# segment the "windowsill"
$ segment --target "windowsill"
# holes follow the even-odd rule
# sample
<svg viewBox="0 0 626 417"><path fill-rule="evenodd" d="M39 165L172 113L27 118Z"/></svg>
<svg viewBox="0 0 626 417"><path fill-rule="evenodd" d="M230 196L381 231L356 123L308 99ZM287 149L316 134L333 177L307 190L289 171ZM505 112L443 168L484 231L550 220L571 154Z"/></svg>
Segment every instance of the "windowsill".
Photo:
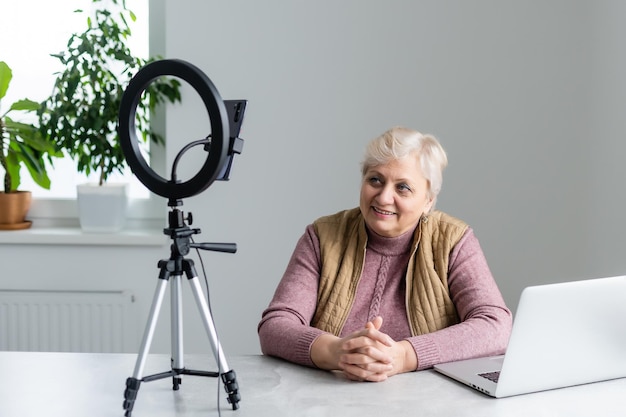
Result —
<svg viewBox="0 0 626 417"><path fill-rule="evenodd" d="M166 244L167 238L163 231L165 222L163 210L159 200L153 199L134 199L130 201L129 213L124 230L118 232L104 233L91 233L81 230L78 220L77 213L76 200L55 200L35 199L26 219L32 221L30 229L18 230L0 230L0 245L95 245L118 246L161 246Z"/></svg>
<svg viewBox="0 0 626 417"><path fill-rule="evenodd" d="M48 227L36 228L34 227L26 230L4 231L0 231L0 245L5 244L18 245L87 245L142 246L161 246L165 244L167 239L162 229L158 230L152 228L148 229L132 229L111 233L88 233L84 232L78 227Z"/></svg>

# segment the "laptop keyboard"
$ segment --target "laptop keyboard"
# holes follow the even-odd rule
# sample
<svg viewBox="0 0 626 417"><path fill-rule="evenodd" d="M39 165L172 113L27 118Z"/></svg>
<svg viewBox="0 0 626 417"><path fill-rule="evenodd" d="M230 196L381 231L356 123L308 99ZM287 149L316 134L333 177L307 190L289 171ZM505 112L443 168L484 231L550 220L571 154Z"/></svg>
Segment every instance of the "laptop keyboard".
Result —
<svg viewBox="0 0 626 417"><path fill-rule="evenodd" d="M500 371L496 371L492 372L489 372L477 374L480 376L492 381L492 382L497 383L500 375Z"/></svg>

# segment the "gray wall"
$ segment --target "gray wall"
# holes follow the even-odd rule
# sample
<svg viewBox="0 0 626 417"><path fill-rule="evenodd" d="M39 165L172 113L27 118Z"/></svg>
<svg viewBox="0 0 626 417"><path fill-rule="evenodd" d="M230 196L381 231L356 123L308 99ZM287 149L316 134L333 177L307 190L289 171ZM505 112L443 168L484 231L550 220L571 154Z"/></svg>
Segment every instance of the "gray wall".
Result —
<svg viewBox="0 0 626 417"><path fill-rule="evenodd" d="M365 143L393 125L403 125L436 135L448 152L450 162L437 208L466 220L474 228L508 304L514 310L521 290L526 285L623 274L626 266L621 246L626 224L621 210L626 201L623 183L625 144L626 4L619 1L543 1L521 2L479 1L322 1L311 2L234 0L229 1L166 0L161 15L164 57L185 59L204 70L225 99L245 98L250 101L243 130L244 152L236 158L230 182L216 182L203 193L185 200L183 210L192 212L202 233L195 240L237 242L237 254L203 253L216 325L226 354L259 352L256 325L282 274L295 243L307 224L317 217L358 205L360 159ZM146 311L155 281L154 262L168 253L165 247L149 249L82 248L74 269L46 268L47 275L83 285L86 279L111 287L123 286L138 291ZM167 110L167 161L187 143L207 135L208 119L194 90L185 85L183 104ZM191 298L187 297L188 352L204 352L208 350ZM47 248L2 248L1 257L61 256ZM118 267L125 264L124 277L117 276L115 264L92 270L100 255L116 260ZM187 156L183 176L195 173L203 155ZM168 353L168 334L160 329L155 348Z"/></svg>
<svg viewBox="0 0 626 417"><path fill-rule="evenodd" d="M197 2L186 0L167 3L167 56L188 60L203 69L219 89L223 98L248 98L249 106L242 136L246 141L243 154L237 158L231 182L217 184L185 203L203 226L204 238L236 240L241 250L234 256L207 255L213 266L214 304L221 322L226 324L228 305L240 305L239 322L221 325L222 338L256 346L255 325L283 271L294 244L306 224L318 216L358 204L358 165L365 142L397 123L437 135L448 152L450 161L438 207L469 222L476 232L507 302L514 310L521 289L527 285L625 273L620 237L626 229L621 210L626 196L622 185L626 111L624 97L626 7L623 2L386 1L325 1L309 2L267 1ZM170 112L167 131L175 150L195 135L179 134L207 119L200 105Z"/></svg>

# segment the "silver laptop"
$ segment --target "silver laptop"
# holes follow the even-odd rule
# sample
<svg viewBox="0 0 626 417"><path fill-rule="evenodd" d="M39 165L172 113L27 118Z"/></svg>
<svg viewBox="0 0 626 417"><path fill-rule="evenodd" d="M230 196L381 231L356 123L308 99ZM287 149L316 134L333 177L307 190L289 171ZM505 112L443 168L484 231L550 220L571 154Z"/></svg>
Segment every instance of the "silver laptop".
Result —
<svg viewBox="0 0 626 417"><path fill-rule="evenodd" d="M522 291L506 354L501 356L472 359L435 365L435 370L486 394L498 398L626 377L626 276L613 277L527 287Z"/></svg>

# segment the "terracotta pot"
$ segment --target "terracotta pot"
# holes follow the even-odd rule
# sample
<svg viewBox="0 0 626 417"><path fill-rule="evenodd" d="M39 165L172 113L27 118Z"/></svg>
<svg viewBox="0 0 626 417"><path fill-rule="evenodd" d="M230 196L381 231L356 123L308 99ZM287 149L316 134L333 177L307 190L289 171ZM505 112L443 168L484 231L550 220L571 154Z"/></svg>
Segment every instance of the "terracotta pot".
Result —
<svg viewBox="0 0 626 417"><path fill-rule="evenodd" d="M26 216L31 205L32 195L30 191L16 191L18 192L8 193L0 192L0 230L9 230L29 228L32 224L30 221L26 221Z"/></svg>

